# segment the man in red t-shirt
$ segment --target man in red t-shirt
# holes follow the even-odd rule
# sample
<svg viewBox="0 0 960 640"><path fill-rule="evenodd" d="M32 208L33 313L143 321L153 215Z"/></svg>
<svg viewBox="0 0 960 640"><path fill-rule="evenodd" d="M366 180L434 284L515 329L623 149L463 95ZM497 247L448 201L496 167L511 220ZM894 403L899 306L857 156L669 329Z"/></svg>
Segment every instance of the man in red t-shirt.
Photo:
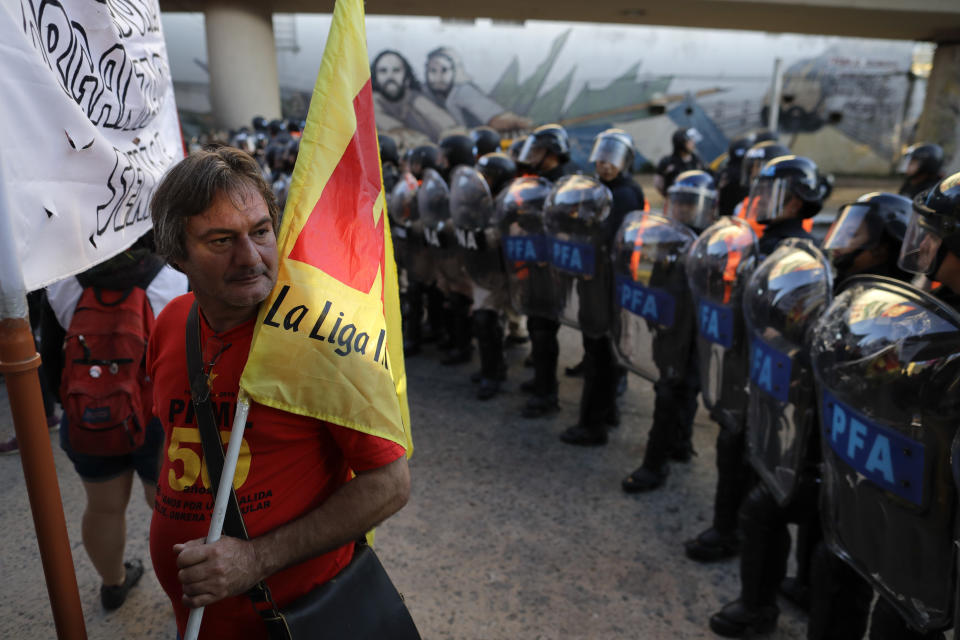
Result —
<svg viewBox="0 0 960 640"><path fill-rule="evenodd" d="M150 534L151 554L157 577L173 603L179 631L183 634L190 608L206 606L201 638L265 637L266 629L244 593L261 580L265 580L277 604L282 607L336 575L352 559L354 540L404 506L409 494L409 474L403 447L385 439L252 403L233 483L250 541L224 536L214 544L204 544L213 502L188 380L185 340L186 318L195 299L200 309L202 359L210 378L214 414L224 445L229 440L240 376L246 361L259 305L269 295L277 276L278 253L275 234L279 218L278 207L253 158L235 149L223 147L193 153L170 170L156 190L151 206L158 252L188 276L193 292L172 301L159 316L148 349L148 371L154 382L154 409L165 428L165 451Z"/></svg>

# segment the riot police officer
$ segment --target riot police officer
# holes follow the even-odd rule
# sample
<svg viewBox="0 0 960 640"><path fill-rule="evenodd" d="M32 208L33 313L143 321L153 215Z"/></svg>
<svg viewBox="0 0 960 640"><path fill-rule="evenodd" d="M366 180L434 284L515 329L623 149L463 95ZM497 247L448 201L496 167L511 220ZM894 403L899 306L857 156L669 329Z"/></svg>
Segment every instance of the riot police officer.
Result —
<svg viewBox="0 0 960 640"><path fill-rule="evenodd" d="M762 479L748 494L739 511L743 539L741 562L741 596L710 617L710 629L724 637L742 637L754 632L771 632L779 614L775 595L784 580L790 544L788 522L800 523L810 537L806 544L812 549L820 538L818 503L820 448L811 373L803 349L795 350L792 363L786 354L765 355L777 351L763 340L763 348L752 346L751 387L751 410L749 422L750 459ZM753 326L755 346L760 332L784 347L792 340L803 341L804 328L812 325L828 302L831 283L859 273L905 276L896 269L895 257L903 240L910 203L905 198L885 193L871 193L844 207L825 239L825 252L831 268L820 267L813 244L791 242L782 246L754 273L744 308L757 326L767 317L770 327ZM816 552L808 638L818 640L861 637L865 629L871 591L854 572L832 560L819 545ZM783 369L790 380L776 383L762 377L767 358L786 358ZM794 273L793 282L773 291L774 274ZM798 573L810 570L802 566L809 558L798 559ZM837 274L835 280L828 276L831 269ZM798 581L805 583L810 577L803 575Z"/></svg>
<svg viewBox="0 0 960 640"><path fill-rule="evenodd" d="M733 214L750 222L752 227L758 238L762 236L763 227L748 217L746 208L750 190L755 179L766 164L773 159L792 154L786 146L779 144L774 140L762 140L754 143L744 154L740 166L739 185L744 198L734 207Z"/></svg>
<svg viewBox="0 0 960 640"><path fill-rule="evenodd" d="M749 185L744 186L741 181L741 171L745 154L755 143L754 135L746 135L733 140L728 147L726 162L717 179L718 195L718 215L723 216L733 215L736 206L749 195Z"/></svg>
<svg viewBox="0 0 960 640"><path fill-rule="evenodd" d="M451 134L441 139L439 144L440 156L438 161L440 173L448 183L453 169L461 165L474 166L476 159L474 152L474 143L470 136L460 134Z"/></svg>
<svg viewBox="0 0 960 640"><path fill-rule="evenodd" d="M657 165L654 184L658 191L666 197L669 189L679 174L691 170L703 170L705 166L696 152L696 145L702 138L699 132L693 127L677 129L673 134L671 140L673 149L671 154L662 158Z"/></svg>
<svg viewBox="0 0 960 640"><path fill-rule="evenodd" d="M656 382L653 419L642 464L621 482L623 490L629 493L649 491L662 485L669 472L668 460L687 462L694 453L691 441L693 421L696 413L699 388L699 374L696 351L693 345L695 326L690 324L689 335L683 335L683 362L674 364L677 373L669 378L662 378ZM668 218L699 233L709 226L716 217L717 194L713 178L703 170L690 170L679 174L667 193L664 212Z"/></svg>
<svg viewBox="0 0 960 640"><path fill-rule="evenodd" d="M911 273L928 275L943 286L936 295L955 308L960 308L960 172L943 179L919 201L915 201L913 214L910 220L899 261L899 267Z"/></svg>
<svg viewBox="0 0 960 640"><path fill-rule="evenodd" d="M393 138L385 134L378 134L383 184L386 193L392 193L393 189L400 178L400 161L399 154L396 142Z"/></svg>
<svg viewBox="0 0 960 640"><path fill-rule="evenodd" d="M522 411L523 417L534 418L559 412L557 397L558 384L556 371L559 352L559 344L557 339L560 323L555 317L528 315L527 326L530 336L534 375L534 379L523 385L522 389L533 394ZM517 156L518 169L532 172L549 181L556 182L566 174L564 166L570 159L570 147L566 129L556 124L546 124L535 129L526 139Z"/></svg>
<svg viewBox="0 0 960 640"><path fill-rule="evenodd" d="M474 155L478 159L487 154L501 151L501 136L497 131L488 126L480 126L470 130L470 138L472 139L474 147Z"/></svg>
<svg viewBox="0 0 960 640"><path fill-rule="evenodd" d="M626 375L626 371L616 364L608 327L605 327L601 336L582 331L584 359L580 366L585 374L579 421L560 435L561 440L570 444L581 445L604 444L607 439L607 426L613 426L619 421L616 403L617 388L620 377ZM643 191L630 174L634 157L633 138L621 129L609 129L597 135L589 160L595 163L597 179L612 193L610 212L602 222L601 236L598 241L605 255L627 213L644 210L645 202ZM601 313L607 310L585 308L582 295L580 313ZM604 264L603 277L609 278L609 274ZM586 323L580 319L581 328Z"/></svg>
<svg viewBox="0 0 960 640"><path fill-rule="evenodd" d="M827 192L815 163L808 158L796 156L782 156L768 162L759 173L752 186L746 213L747 217L763 225L763 234L759 241L760 256L768 256L784 238L813 238L804 227L804 221L816 215L820 210Z"/></svg>
<svg viewBox="0 0 960 640"><path fill-rule="evenodd" d="M445 365L455 365L469 362L472 354L470 309L472 305L472 295L469 278L462 268L462 263L455 260L441 261L444 267L438 275L438 287L445 297L444 312L447 340L440 345L446 352L440 363ZM475 163L473 148L473 142L470 137L462 134L454 134L443 137L439 143L440 153L438 161L440 173L449 186L453 171L460 166L472 167Z"/></svg>
<svg viewBox="0 0 960 640"><path fill-rule="evenodd" d="M406 355L413 356L419 353L423 343L439 341L445 342L446 330L443 295L435 285L434 277L423 274L425 281L409 274L406 313L407 327L404 331L405 338L404 347ZM440 150L436 145L429 143L407 150L404 161L407 169L418 182L422 180L426 169L439 169ZM421 325L424 307L424 296L426 300L428 332L423 332ZM410 238L409 241L425 243L424 238Z"/></svg>
<svg viewBox="0 0 960 640"><path fill-rule="evenodd" d="M905 174L905 179L899 191L901 195L912 198L933 187L943 178L942 171L944 157L943 150L939 145L930 143L919 143L908 148L901 161L901 171Z"/></svg>
<svg viewBox="0 0 960 640"><path fill-rule="evenodd" d="M501 383L506 379L506 366L503 350L503 329L501 315L509 306L510 302L499 246L493 242L497 235L492 218L477 221L483 223L474 229L474 236L483 238L482 242L461 242L461 247L467 244L467 269L474 281L473 329L478 345L481 370L470 379L479 384L477 399L484 400L492 398L499 392ZM516 164L508 155L498 152L482 155L477 162L477 169L485 181L491 195L490 209L507 184L516 176ZM453 211L454 221L457 224L457 212Z"/></svg>

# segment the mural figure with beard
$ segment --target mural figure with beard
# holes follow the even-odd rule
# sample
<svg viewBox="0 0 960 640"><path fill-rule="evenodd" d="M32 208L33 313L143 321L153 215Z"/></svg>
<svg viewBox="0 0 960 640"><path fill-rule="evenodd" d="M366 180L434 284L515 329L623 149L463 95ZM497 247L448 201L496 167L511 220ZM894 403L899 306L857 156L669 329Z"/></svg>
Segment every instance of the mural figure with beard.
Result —
<svg viewBox="0 0 960 640"><path fill-rule="evenodd" d="M377 129L394 137L402 147L411 148L425 142L438 140L444 132L457 127L457 121L445 110L436 104L422 92L409 63L401 54L393 50L383 50L375 57L371 66L372 88Z"/></svg>
<svg viewBox="0 0 960 640"><path fill-rule="evenodd" d="M445 109L457 122L462 127L473 128L484 124L500 131L512 131L531 128L532 120L509 111L481 91L466 72L459 54L451 47L441 46L428 53L425 68L426 87L425 92L437 105Z"/></svg>

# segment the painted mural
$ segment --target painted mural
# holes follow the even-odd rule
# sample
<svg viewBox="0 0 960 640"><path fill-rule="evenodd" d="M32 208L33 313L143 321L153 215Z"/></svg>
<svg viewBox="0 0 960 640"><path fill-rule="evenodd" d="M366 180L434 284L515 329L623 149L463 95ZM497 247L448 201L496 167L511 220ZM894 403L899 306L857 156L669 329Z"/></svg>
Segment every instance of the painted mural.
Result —
<svg viewBox="0 0 960 640"><path fill-rule="evenodd" d="M637 169L669 152L670 134L678 127L696 126L703 137L697 148L706 161L720 158L732 139L767 125L774 57L784 59L784 83L779 109L780 133L796 152L812 156L825 170L861 173L888 173L910 135L913 106L924 98L909 76L915 43L691 29L537 22L509 26L480 20L471 23L445 22L436 19L368 16L367 26L377 125L406 147L481 125L490 125L510 140L543 123L558 122L570 132L575 163L584 164L596 132L615 125L633 134L639 151ZM278 67L285 118L304 118L330 17L299 14L285 17L284 34L293 33L293 42L278 42ZM183 75L184 90L200 96L185 76L203 83L198 69L206 52L197 48L196 36L169 48L180 57L192 46L195 57L181 66L172 53L171 65L175 82ZM193 17L165 26L168 39L176 37Z"/></svg>

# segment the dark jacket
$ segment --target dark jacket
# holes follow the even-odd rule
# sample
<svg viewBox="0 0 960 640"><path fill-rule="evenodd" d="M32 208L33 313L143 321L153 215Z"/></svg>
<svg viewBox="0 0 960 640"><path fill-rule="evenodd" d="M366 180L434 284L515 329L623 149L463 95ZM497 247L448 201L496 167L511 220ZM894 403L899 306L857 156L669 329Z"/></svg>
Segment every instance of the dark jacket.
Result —
<svg viewBox="0 0 960 640"><path fill-rule="evenodd" d="M913 199L919 194L933 187L940 182L943 176L928 176L917 183L913 183L909 177L903 183L898 193L903 196Z"/></svg>
<svg viewBox="0 0 960 640"><path fill-rule="evenodd" d="M775 250L782 240L790 238L797 238L813 240L813 236L802 227L803 220L798 218L786 219L788 220L778 221L766 225L763 235L758 242L758 246L761 260L767 257Z"/></svg>
<svg viewBox="0 0 960 640"><path fill-rule="evenodd" d="M645 198L641 188L632 177L620 173L614 180L607 182L601 182L610 189L612 196L612 204L609 216L605 222L605 236L608 242L612 242L626 215L634 211L643 210L645 203Z"/></svg>
<svg viewBox="0 0 960 640"><path fill-rule="evenodd" d="M656 173L663 177L664 181L663 189L665 193L672 185L678 175L684 171L693 170L701 170L705 168L699 156L695 153L691 154L690 160L685 160L676 153L663 157L657 165Z"/></svg>

